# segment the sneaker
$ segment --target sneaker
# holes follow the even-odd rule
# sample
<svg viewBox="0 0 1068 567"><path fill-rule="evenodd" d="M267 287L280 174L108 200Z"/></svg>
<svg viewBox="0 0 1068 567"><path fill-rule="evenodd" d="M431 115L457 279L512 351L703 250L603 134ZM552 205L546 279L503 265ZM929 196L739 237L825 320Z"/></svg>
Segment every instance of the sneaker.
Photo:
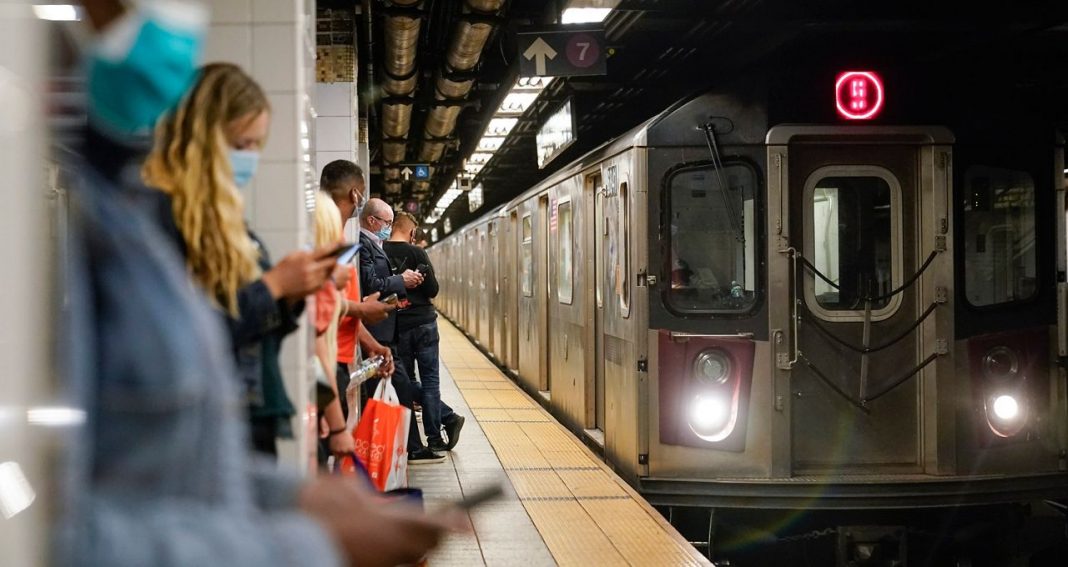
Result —
<svg viewBox="0 0 1068 567"><path fill-rule="evenodd" d="M445 460L445 456L431 451L431 450L424 448L417 451L408 453L408 465L415 465L437 463L443 462Z"/></svg>
<svg viewBox="0 0 1068 567"><path fill-rule="evenodd" d="M460 432L466 419L462 416L454 413L453 419L444 424L444 428L447 440L446 449L444 450L450 451L455 447L458 442Z"/></svg>
<svg viewBox="0 0 1068 567"><path fill-rule="evenodd" d="M445 442L439 439L435 440L428 440L427 445L428 449L433 452L445 452L449 450Z"/></svg>

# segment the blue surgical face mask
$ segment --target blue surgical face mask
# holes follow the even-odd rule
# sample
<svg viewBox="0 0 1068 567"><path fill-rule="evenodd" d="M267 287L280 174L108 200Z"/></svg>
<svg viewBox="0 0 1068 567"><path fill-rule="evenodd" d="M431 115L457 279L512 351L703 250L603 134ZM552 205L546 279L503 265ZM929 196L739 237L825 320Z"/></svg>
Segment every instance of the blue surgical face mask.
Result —
<svg viewBox="0 0 1068 567"><path fill-rule="evenodd" d="M251 180L257 169L260 156L259 152L247 150L241 150L231 149L229 155L234 178L235 185L240 189L245 188Z"/></svg>
<svg viewBox="0 0 1068 567"><path fill-rule="evenodd" d="M167 2L163 3L145 3L141 9L130 13L109 26L92 50L89 58L87 84L90 119L94 125L114 135L135 136L147 134L161 115L176 104L194 81L208 13L201 4Z"/></svg>
<svg viewBox="0 0 1068 567"><path fill-rule="evenodd" d="M376 236L383 241L388 240L391 234L391 229L389 226L385 226L374 233Z"/></svg>

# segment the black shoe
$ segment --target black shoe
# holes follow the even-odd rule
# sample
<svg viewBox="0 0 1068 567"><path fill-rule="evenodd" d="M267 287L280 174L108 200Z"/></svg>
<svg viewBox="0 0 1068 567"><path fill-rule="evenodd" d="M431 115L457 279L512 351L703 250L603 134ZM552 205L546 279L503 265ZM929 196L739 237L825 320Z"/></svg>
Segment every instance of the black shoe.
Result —
<svg viewBox="0 0 1068 567"><path fill-rule="evenodd" d="M417 451L408 453L408 465L415 465L437 463L443 462L446 457L425 448L424 448Z"/></svg>
<svg viewBox="0 0 1068 567"><path fill-rule="evenodd" d="M428 440L427 445L428 449L433 452L445 452L449 450L447 446L443 441L439 439L440 440Z"/></svg>
<svg viewBox="0 0 1068 567"><path fill-rule="evenodd" d="M444 428L447 440L447 442L445 450L450 451L455 447L458 442L460 432L466 419L462 416L454 413L452 420L444 424Z"/></svg>

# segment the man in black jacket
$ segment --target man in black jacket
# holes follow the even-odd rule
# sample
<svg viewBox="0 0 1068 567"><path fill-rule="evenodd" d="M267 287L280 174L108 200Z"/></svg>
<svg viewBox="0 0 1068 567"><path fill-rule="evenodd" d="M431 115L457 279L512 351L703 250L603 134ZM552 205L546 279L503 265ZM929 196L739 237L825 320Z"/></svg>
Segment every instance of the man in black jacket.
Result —
<svg viewBox="0 0 1068 567"><path fill-rule="evenodd" d="M401 270L396 275L381 245L394 222L394 214L390 206L380 199L370 199L359 213L360 230L360 270L361 294L380 293L379 300L385 301L392 294L397 294L399 299L405 298L408 291L423 283L423 276L413 269ZM392 350L394 354L394 370L392 381L401 404L413 409L414 389L408 376L409 367L405 366L398 355L396 336L397 311L392 311L386 320L374 325L367 325L367 329L378 342ZM422 443L413 411L410 423L408 446L408 464L424 464L444 461L444 457L427 449Z"/></svg>
<svg viewBox="0 0 1068 567"><path fill-rule="evenodd" d="M455 413L440 397L439 361L439 336L436 320L436 313L431 300L437 295L439 288L430 259L423 249L411 244L417 227L414 216L400 211L395 217L390 238L383 246L396 272L414 269L425 277L421 284L408 290L406 303L396 313L397 354L410 373L414 373L417 364L422 389L422 418L428 446L431 451L450 451L456 446L465 418ZM445 440L440 436L443 425L445 432Z"/></svg>

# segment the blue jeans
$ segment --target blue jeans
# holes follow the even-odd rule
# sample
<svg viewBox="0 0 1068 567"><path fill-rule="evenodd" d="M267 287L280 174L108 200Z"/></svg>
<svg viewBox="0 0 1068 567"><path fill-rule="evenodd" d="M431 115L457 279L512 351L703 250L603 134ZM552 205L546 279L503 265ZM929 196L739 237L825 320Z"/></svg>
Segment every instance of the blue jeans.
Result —
<svg viewBox="0 0 1068 567"><path fill-rule="evenodd" d="M453 409L441 400L440 393L439 358L439 336L436 321L412 328L399 331L396 346L397 353L413 380L417 366L422 390L421 400L423 424L428 443L434 441L441 442L441 428L443 421L450 421L454 413Z"/></svg>

